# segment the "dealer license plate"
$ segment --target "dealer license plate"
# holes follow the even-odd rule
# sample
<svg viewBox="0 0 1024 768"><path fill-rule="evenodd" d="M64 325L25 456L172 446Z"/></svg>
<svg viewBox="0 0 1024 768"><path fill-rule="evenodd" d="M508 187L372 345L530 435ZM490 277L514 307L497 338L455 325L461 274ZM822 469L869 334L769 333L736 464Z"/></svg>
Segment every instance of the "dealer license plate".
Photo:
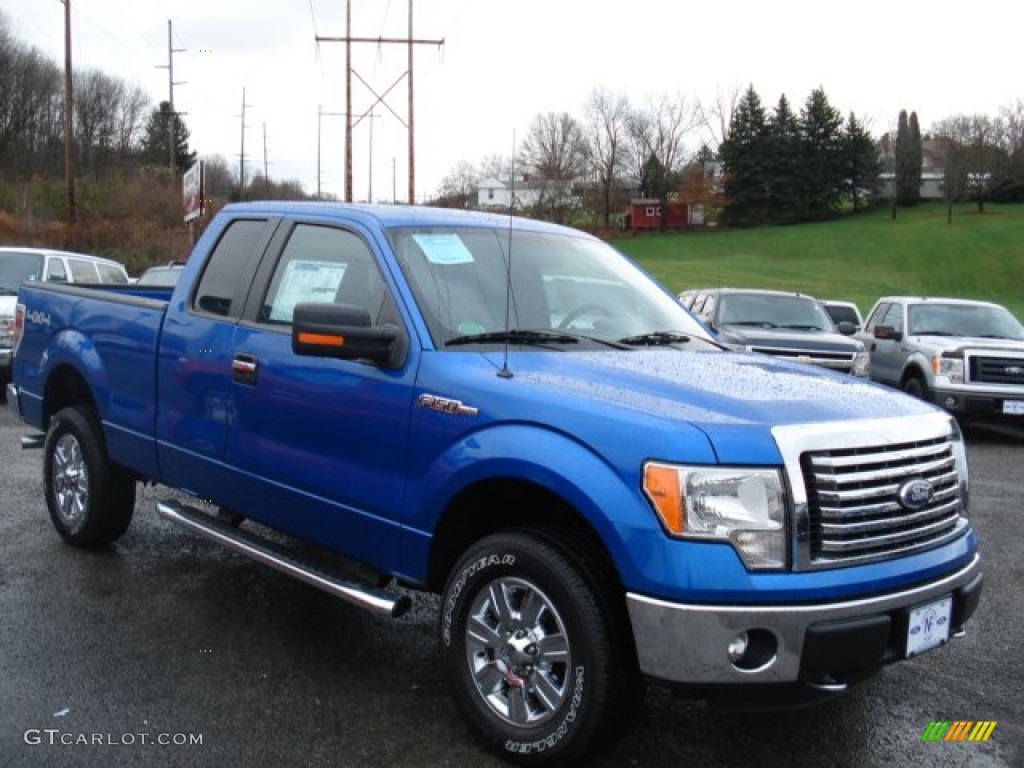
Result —
<svg viewBox="0 0 1024 768"><path fill-rule="evenodd" d="M1016 400L1003 400L1003 413L1009 415L1024 415L1024 401Z"/></svg>
<svg viewBox="0 0 1024 768"><path fill-rule="evenodd" d="M907 643L907 657L911 657L931 649L948 641L951 621L952 603L952 597L948 597L910 610Z"/></svg>

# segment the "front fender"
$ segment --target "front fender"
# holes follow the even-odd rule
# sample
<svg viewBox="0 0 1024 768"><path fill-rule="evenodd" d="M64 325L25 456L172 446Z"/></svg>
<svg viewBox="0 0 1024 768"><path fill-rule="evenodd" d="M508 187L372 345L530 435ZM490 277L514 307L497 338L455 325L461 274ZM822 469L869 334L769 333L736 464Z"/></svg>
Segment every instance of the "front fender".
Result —
<svg viewBox="0 0 1024 768"><path fill-rule="evenodd" d="M639 486L641 459L636 466L618 469L571 436L530 424L508 423L467 434L409 480L406 509L409 528L404 556L407 573L420 580L427 573L433 536L446 509L461 492L479 483L496 479L510 479L535 485L548 491L570 505L600 537L615 564L624 583L635 583L639 577L628 543L637 534L660 533L659 525Z"/></svg>
<svg viewBox="0 0 1024 768"><path fill-rule="evenodd" d="M902 367L899 380L897 383L900 387L906 381L909 376L915 375L919 372L924 378L926 386L930 389L934 387L935 379L931 366L931 355L923 351L913 351L904 363Z"/></svg>

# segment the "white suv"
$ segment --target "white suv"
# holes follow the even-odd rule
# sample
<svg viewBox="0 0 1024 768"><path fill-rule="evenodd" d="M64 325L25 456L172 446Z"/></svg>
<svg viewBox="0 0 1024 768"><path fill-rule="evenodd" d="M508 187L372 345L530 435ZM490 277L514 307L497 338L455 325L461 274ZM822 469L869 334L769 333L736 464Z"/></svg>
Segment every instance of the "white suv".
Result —
<svg viewBox="0 0 1024 768"><path fill-rule="evenodd" d="M22 247L0 247L0 399L3 398L6 383L10 378L13 330L18 290L21 283L34 280L71 283L87 283L128 284L130 280L123 265L113 260L85 254L50 249Z"/></svg>

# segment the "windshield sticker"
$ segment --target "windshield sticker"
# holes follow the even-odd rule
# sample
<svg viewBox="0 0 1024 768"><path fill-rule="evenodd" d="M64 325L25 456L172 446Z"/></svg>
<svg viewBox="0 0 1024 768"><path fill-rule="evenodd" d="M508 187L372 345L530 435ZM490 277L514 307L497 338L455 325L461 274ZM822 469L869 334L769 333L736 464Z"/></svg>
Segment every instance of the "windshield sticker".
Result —
<svg viewBox="0 0 1024 768"><path fill-rule="evenodd" d="M347 265L337 263L307 260L294 260L289 262L281 279L270 315L271 320L287 322L291 321L296 303L303 302L333 302Z"/></svg>
<svg viewBox="0 0 1024 768"><path fill-rule="evenodd" d="M443 265L468 264L474 261L472 254L457 233L417 233L412 236L423 251L430 264Z"/></svg>

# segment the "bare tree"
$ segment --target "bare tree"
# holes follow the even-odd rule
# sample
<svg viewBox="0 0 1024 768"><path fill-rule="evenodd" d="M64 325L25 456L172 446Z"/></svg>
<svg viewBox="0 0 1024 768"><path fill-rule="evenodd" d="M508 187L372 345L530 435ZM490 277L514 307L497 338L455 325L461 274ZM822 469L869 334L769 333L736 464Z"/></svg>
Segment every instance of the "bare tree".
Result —
<svg viewBox="0 0 1024 768"><path fill-rule="evenodd" d="M643 108L634 110L630 119L631 156L633 161L633 169L645 195L661 200L663 222L667 212L668 197L679 185L680 175L685 159L685 137L698 124L697 107L681 94L648 97Z"/></svg>
<svg viewBox="0 0 1024 768"><path fill-rule="evenodd" d="M590 164L601 189L604 226L610 226L611 211L613 206L612 188L627 165L630 109L628 99L625 94L612 92L603 88L593 90L586 104L587 130Z"/></svg>
<svg viewBox="0 0 1024 768"><path fill-rule="evenodd" d="M445 207L460 208L467 208L471 205L478 180L476 168L467 161L460 161L442 180L439 187L437 204Z"/></svg>
<svg viewBox="0 0 1024 768"><path fill-rule="evenodd" d="M717 148L728 138L730 126L737 106L744 90L734 84L727 89L717 88L714 102L708 104L698 101L696 108L698 120L710 137L709 145L717 154Z"/></svg>
<svg viewBox="0 0 1024 768"><path fill-rule="evenodd" d="M536 213L545 215L556 221L563 221L573 203L572 194L572 184L584 174L588 161L588 147L579 124L569 113L549 113L535 115L520 150L522 166L532 174L530 183L541 191L536 207Z"/></svg>
<svg viewBox="0 0 1024 768"><path fill-rule="evenodd" d="M958 177L954 179L947 178L947 184L952 182L965 189L976 200L979 213L984 213L984 201L995 192L994 185L1000 178L1000 169L1008 165L1009 154L1006 148L1006 126L1001 116L993 119L986 115L976 114L972 115L959 115L944 119L935 125L934 132L937 136L951 142Z"/></svg>

